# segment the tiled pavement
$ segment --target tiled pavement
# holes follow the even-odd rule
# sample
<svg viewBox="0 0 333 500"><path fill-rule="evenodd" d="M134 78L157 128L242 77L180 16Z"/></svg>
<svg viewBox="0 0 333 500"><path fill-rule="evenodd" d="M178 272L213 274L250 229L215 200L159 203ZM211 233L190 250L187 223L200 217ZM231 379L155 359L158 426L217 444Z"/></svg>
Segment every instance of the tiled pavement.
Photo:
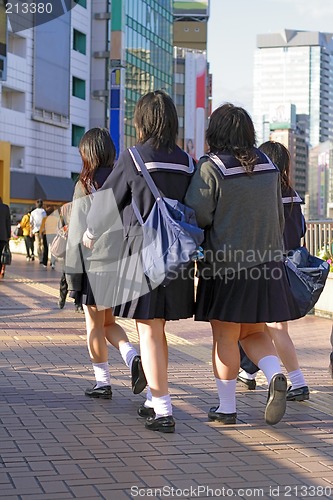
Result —
<svg viewBox="0 0 333 500"><path fill-rule="evenodd" d="M136 411L144 396L131 394L129 371L123 364L118 352L109 348L114 397L111 401L91 400L84 396L84 389L93 383L93 375L86 350L84 316L76 313L70 299L63 311L57 310L57 288L60 274L50 269L45 270L37 263L26 263L23 257L15 255L13 263L0 285L0 339L1 343L0 372L1 383L0 396L0 499L56 499L79 498L119 500L129 498L257 498L333 498L333 383L328 374L331 320L310 316L292 323L291 331L311 392L310 402L288 403L286 415L278 425L271 427L264 423L263 414L267 391L264 379L260 377L258 390L248 392L239 385L237 389L238 405L238 423L227 427L207 421L207 410L217 400L210 358L211 335L207 324L190 320L169 323L167 328L170 354L170 388L173 399L177 433L164 435L146 430ZM137 345L137 336L132 321L121 321L133 342Z"/></svg>

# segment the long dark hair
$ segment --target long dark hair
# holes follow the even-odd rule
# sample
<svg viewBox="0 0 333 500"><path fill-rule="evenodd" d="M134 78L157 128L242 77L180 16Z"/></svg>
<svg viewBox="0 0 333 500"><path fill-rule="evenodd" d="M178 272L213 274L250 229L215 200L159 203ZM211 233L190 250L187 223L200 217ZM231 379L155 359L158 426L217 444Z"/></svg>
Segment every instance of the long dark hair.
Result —
<svg viewBox="0 0 333 500"><path fill-rule="evenodd" d="M216 109L212 114L210 118L208 128L206 132L206 140L211 153L216 153L226 151L232 154L241 164L247 172L252 172L258 158L254 148L256 142L255 129L251 118L247 112L241 107L237 107L230 103L225 103Z"/></svg>
<svg viewBox="0 0 333 500"><path fill-rule="evenodd" d="M259 149L267 155L275 165L279 168L281 175L281 187L291 188L290 177L290 154L287 148L281 143L273 141L267 141L259 146Z"/></svg>
<svg viewBox="0 0 333 500"><path fill-rule="evenodd" d="M99 167L112 167L114 163L116 154L115 147L109 132L106 128L92 128L83 135L79 144L79 150L83 164L79 179L87 193L91 193L92 189L98 187L94 182L94 174Z"/></svg>
<svg viewBox="0 0 333 500"><path fill-rule="evenodd" d="M170 152L175 148L178 131L178 118L176 109L173 101L169 95L159 89L155 91L147 93L139 99L136 105L134 115L134 124L136 128L138 142L143 143L150 139L153 148L158 149L164 145Z"/></svg>

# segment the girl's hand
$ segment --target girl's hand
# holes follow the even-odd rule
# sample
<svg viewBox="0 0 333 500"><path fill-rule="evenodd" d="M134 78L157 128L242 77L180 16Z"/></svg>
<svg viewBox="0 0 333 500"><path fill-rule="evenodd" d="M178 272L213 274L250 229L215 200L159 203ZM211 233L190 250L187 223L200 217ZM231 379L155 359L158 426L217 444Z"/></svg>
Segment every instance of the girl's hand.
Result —
<svg viewBox="0 0 333 500"><path fill-rule="evenodd" d="M94 245L95 240L91 238L87 235L87 231L85 231L85 233L83 235L82 242L85 247L89 249L92 249Z"/></svg>

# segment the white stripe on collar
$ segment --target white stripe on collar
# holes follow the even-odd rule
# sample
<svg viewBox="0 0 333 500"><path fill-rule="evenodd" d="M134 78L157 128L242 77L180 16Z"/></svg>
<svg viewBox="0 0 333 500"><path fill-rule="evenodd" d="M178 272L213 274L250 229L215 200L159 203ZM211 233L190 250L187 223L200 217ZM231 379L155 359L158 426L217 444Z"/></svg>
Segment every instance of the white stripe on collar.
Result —
<svg viewBox="0 0 333 500"><path fill-rule="evenodd" d="M299 203L303 203L303 201L296 191L294 192L295 196L283 197L282 196L282 201L284 204Z"/></svg>
<svg viewBox="0 0 333 500"><path fill-rule="evenodd" d="M244 167L240 166L236 167L226 168L223 162L217 155L211 153L207 156L212 159L214 163L218 166L224 176L226 176L246 173ZM276 166L272 163L270 159L266 156L268 163L262 164L257 164L252 171L253 172L272 170L277 170Z"/></svg>
<svg viewBox="0 0 333 500"><path fill-rule="evenodd" d="M154 171L158 170L169 171L179 171L184 172L188 174L192 174L194 171L194 163L192 158L189 154L188 156L189 160L189 165L175 163L161 162L145 162L146 167L148 171ZM135 162L134 163L138 171L142 171L139 165Z"/></svg>

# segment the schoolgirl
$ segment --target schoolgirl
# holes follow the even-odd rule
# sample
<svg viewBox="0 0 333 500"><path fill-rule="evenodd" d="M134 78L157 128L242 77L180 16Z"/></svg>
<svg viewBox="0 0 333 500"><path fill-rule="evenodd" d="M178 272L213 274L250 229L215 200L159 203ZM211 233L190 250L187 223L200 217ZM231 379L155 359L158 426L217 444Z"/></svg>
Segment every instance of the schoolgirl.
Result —
<svg viewBox="0 0 333 500"><path fill-rule="evenodd" d="M269 389L265 413L266 422L273 425L280 421L284 414L286 406L286 377L281 373L280 364L273 343L265 328L265 322L286 321L300 316L291 296L283 264L283 246L282 241L284 221L278 168L262 152L255 148L255 131L251 118L244 109L228 103L216 109L211 116L205 139L209 148L209 155L200 159L197 170L192 179L184 202L195 210L199 225L205 229L204 262L199 265L199 277L195 320L211 322L213 338L213 368L220 402L208 412L209 419L218 421L223 424L232 424L236 422L236 399L235 392L240 360L238 340L247 354L264 372L269 384Z"/></svg>

